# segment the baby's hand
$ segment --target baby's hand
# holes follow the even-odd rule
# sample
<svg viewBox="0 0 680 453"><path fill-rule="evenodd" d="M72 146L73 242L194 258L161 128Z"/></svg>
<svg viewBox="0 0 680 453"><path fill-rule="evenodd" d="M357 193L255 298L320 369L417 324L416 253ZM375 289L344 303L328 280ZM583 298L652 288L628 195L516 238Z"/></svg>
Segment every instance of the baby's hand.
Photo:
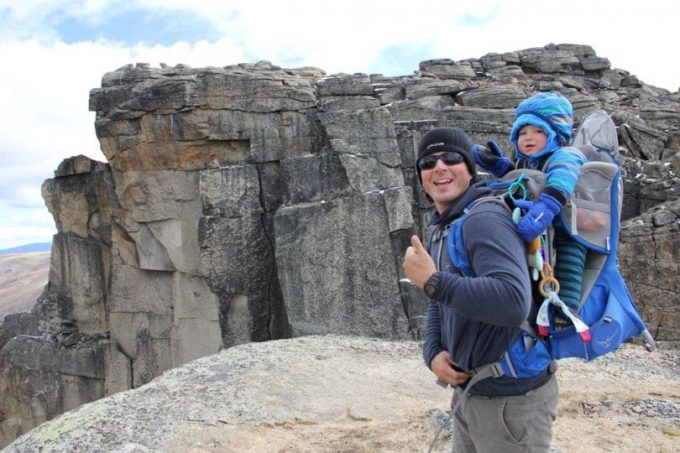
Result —
<svg viewBox="0 0 680 453"><path fill-rule="evenodd" d="M528 212L522 217L517 227L518 233L523 240L528 244L545 231L552 222L555 216L559 214L562 209L562 204L554 197L543 192L539 197L537 201L533 202L520 200L514 201L518 206L528 208Z"/></svg>
<svg viewBox="0 0 680 453"><path fill-rule="evenodd" d="M485 170L492 173L495 177L501 177L511 169L513 165L511 160L504 156L500 147L495 141L489 140L487 143L488 148L478 144L473 144L472 149L473 156L476 163Z"/></svg>

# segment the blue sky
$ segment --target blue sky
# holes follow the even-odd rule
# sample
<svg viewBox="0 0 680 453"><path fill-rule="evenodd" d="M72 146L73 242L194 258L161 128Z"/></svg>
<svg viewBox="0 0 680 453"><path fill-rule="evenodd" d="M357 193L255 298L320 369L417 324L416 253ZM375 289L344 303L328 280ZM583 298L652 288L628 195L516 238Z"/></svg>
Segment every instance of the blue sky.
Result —
<svg viewBox="0 0 680 453"><path fill-rule="evenodd" d="M590 44L599 56L608 58L614 67L627 70L649 84L676 92L680 86L680 61L669 48L676 46L680 7L676 0L651 0L636 2L577 0L549 3L542 0L495 1L491 0L406 1L400 0L345 0L341 2L243 0L0 0L0 100L0 250L33 242L49 242L56 229L39 192L42 182L51 176L62 160L80 153L105 162L94 133L94 113L88 111L89 91L100 86L102 75L127 64L141 62L153 65L183 63L194 67L221 66L266 60L283 67L317 66L329 74L363 72L392 76L412 74L420 61L435 58L463 59L557 43Z"/></svg>

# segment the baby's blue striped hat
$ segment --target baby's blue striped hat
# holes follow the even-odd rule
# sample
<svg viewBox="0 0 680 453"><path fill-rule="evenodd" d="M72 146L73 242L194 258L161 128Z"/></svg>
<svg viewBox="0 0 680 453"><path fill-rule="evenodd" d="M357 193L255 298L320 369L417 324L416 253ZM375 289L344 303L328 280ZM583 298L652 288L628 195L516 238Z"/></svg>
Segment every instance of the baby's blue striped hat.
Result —
<svg viewBox="0 0 680 453"><path fill-rule="evenodd" d="M565 97L558 93L552 92L541 92L521 102L516 109L515 118L510 136L510 140L516 147L519 130L524 126L529 124L534 125L547 125L555 133L559 140L561 146L569 145L572 141L573 115L573 108L571 103ZM550 136L550 131L546 131Z"/></svg>

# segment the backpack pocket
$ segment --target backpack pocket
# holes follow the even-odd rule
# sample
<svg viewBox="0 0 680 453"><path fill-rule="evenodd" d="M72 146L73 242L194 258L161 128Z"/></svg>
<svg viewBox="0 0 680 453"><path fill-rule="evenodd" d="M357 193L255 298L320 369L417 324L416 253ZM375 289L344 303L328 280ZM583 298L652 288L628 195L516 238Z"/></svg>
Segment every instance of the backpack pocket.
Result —
<svg viewBox="0 0 680 453"><path fill-rule="evenodd" d="M589 327L590 341L584 341L572 325L558 330L552 327L549 333L549 346L555 358L579 357L589 361L616 349L625 341L634 336L639 335L644 329L644 324L636 311L621 279L619 289L615 291L600 285L593 288L580 314L582 319Z"/></svg>
<svg viewBox="0 0 680 453"><path fill-rule="evenodd" d="M588 162L582 167L575 191L570 203L565 206L561 216L561 222L570 235L578 239L591 249L605 252L609 251L613 224L618 221L620 209L616 206L612 206L612 199L619 194L614 192L619 169L616 165L602 162Z"/></svg>
<svg viewBox="0 0 680 453"><path fill-rule="evenodd" d="M523 331L519 338L511 345L500 361L501 365L506 376L511 376L515 378L522 379L531 378L537 376L545 371L551 363L552 359L544 341L531 335L527 332Z"/></svg>

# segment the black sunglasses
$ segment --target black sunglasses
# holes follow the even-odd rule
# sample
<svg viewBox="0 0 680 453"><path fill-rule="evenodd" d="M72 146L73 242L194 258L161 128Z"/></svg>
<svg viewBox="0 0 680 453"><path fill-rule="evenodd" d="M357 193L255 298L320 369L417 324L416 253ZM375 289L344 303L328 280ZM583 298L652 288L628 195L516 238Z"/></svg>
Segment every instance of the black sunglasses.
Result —
<svg viewBox="0 0 680 453"><path fill-rule="evenodd" d="M438 160L442 160L445 165L454 165L459 163L464 162L464 156L457 152L450 151L440 154L434 154L426 156L422 158L418 161L418 166L419 170L429 170L433 169L436 165Z"/></svg>

